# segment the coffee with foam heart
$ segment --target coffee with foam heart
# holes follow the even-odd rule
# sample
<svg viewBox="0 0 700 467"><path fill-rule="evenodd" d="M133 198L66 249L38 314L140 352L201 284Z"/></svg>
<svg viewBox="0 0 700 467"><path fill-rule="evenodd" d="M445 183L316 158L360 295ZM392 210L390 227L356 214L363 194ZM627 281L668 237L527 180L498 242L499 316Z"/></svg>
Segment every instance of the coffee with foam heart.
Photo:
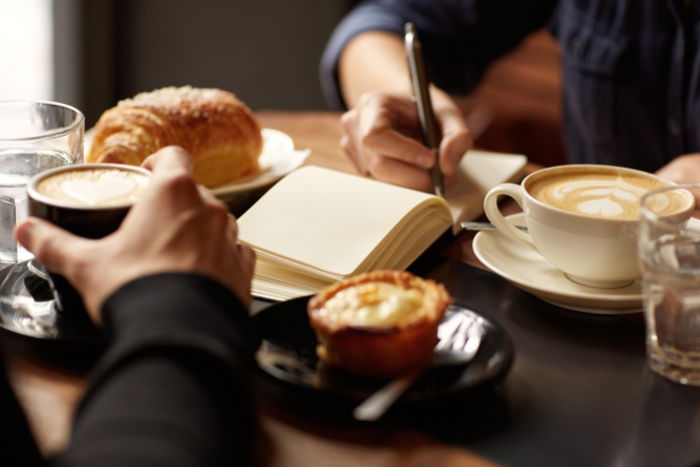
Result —
<svg viewBox="0 0 700 467"><path fill-rule="evenodd" d="M649 191L667 186L663 181L642 174L617 171L593 170L578 169L574 171L547 172L545 176L532 178L526 188L534 198L550 206L583 215L611 219L633 220L640 218L640 198ZM687 197L680 196L677 192L669 192L668 194L655 198L654 210L660 215L668 215L687 209L692 200Z"/></svg>
<svg viewBox="0 0 700 467"><path fill-rule="evenodd" d="M140 167L119 164L100 163L66 166L48 170L35 175L27 185L28 211L31 216L42 218L75 235L93 239L102 238L114 232L118 229L134 203L147 187L150 177L150 172ZM81 297L64 276L49 271L55 294L57 308L62 312L77 316L86 316Z"/></svg>
<svg viewBox="0 0 700 467"><path fill-rule="evenodd" d="M135 201L148 184L148 176L138 172L113 167L97 168L93 166L87 167L74 166L71 170L60 171L44 178L36 185L36 192L67 206L96 208L129 205Z"/></svg>
<svg viewBox="0 0 700 467"><path fill-rule="evenodd" d="M651 207L655 214L668 220L684 220L690 216L695 206L694 196L689 191L675 190L671 192L661 191L645 197L652 190L672 186L671 182L652 174L634 169L605 165L579 164L543 168L528 175L519 185L508 183L497 185L484 196L484 208L486 215L500 233L526 248L532 248L575 283L589 287L602 288L626 287L639 277L639 263L637 253L637 241L641 214L641 199L653 201L653 207L646 202L645 207ZM501 212L498 201L503 195L514 199L522 208L528 229L527 234L515 228Z"/></svg>

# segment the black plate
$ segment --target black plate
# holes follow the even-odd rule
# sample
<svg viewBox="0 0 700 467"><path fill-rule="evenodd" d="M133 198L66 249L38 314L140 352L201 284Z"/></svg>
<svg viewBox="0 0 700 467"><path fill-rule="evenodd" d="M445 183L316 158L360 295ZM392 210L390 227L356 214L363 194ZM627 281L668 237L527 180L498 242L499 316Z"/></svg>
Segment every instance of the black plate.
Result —
<svg viewBox="0 0 700 467"><path fill-rule="evenodd" d="M358 376L336 368L330 368L320 362L316 354L317 340L309 324L306 308L309 297L303 297L273 305L259 312L253 319L261 334L262 339L256 357L259 368L267 375L280 382L321 394L359 401L363 400L386 383L386 380ZM398 403L426 402L451 396L482 385L495 382L504 376L510 367L513 359L513 348L510 338L499 325L483 315L458 305L453 305L448 312L463 312L478 318L484 331L477 355L468 363L454 366L434 367L424 373L404 395Z"/></svg>

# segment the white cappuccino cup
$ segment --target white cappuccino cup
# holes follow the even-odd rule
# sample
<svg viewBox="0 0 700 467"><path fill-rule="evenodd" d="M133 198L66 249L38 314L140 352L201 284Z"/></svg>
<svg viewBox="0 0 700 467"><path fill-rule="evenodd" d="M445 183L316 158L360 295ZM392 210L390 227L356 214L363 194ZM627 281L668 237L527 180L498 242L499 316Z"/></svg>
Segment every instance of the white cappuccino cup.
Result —
<svg viewBox="0 0 700 467"><path fill-rule="evenodd" d="M613 166L580 164L550 167L533 172L519 184L506 183L495 186L485 195L484 208L487 217L502 234L517 242L537 250L543 257L560 270L571 280L582 285L599 288L613 288L627 286L640 275L637 252L637 238L640 215L640 198L648 192L674 183L643 171ZM695 205L694 196L673 190L668 196L657 199L655 208L660 216L673 216L690 217ZM510 224L499 209L498 201L501 196L511 197L522 208L527 228L527 234Z"/></svg>

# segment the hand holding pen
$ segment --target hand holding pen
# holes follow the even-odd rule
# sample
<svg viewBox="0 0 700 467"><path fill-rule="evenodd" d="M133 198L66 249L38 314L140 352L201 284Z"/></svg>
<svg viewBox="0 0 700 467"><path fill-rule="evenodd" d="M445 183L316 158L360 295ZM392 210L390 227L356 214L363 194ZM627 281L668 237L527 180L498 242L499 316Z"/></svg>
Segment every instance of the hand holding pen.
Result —
<svg viewBox="0 0 700 467"><path fill-rule="evenodd" d="M460 160L472 144L472 138L461 110L447 93L434 86L430 86L437 138L437 145L430 149L424 142L410 80L404 38L385 34L381 37L387 41L386 52L393 52L395 57L376 62L376 69L383 72L372 75L380 77L380 81L365 82L355 93L346 94L347 104L353 106L342 118L344 134L342 141L343 147L360 172L383 181L427 192L435 192L430 168L439 168L447 186L456 173ZM375 46L368 50L360 50L363 59L377 51ZM349 67L352 72L364 72ZM436 158L439 153L439 163L436 167ZM344 69L341 65L341 77Z"/></svg>
<svg viewBox="0 0 700 467"><path fill-rule="evenodd" d="M433 154L434 162L429 170L435 194L439 196L444 196L444 183L442 171L440 166L439 147L439 135L433 110L432 102L429 91L429 81L423 60L422 47L413 23L408 22L405 26L405 44L413 95L420 124L423 141Z"/></svg>

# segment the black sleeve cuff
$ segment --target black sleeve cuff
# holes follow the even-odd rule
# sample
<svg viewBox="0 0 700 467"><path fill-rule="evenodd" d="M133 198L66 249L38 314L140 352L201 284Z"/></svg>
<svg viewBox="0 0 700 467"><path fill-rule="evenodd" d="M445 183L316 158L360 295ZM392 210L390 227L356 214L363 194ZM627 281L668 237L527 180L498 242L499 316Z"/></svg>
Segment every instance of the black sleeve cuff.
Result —
<svg viewBox="0 0 700 467"><path fill-rule="evenodd" d="M258 343L258 339L253 333L247 310L230 290L214 280L202 275L187 273L165 273L140 278L123 286L107 299L103 306L102 315L104 330L110 342L108 349L98 365L97 372L116 365L118 361L143 349L157 347L198 349L225 360L252 361L252 354Z"/></svg>

